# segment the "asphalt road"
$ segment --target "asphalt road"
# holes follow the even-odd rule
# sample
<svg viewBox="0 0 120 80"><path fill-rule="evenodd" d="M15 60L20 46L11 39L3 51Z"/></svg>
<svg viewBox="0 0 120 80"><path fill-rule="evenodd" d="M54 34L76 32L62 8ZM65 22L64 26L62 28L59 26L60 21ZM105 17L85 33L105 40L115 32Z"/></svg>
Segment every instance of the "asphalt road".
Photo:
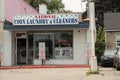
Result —
<svg viewBox="0 0 120 80"><path fill-rule="evenodd" d="M101 68L103 67L99 68L99 72L101 73L97 74L86 75L86 72L90 69L88 68L48 68L32 69L14 69L0 70L0 80L120 80L120 71L116 71L115 69L111 68Z"/></svg>

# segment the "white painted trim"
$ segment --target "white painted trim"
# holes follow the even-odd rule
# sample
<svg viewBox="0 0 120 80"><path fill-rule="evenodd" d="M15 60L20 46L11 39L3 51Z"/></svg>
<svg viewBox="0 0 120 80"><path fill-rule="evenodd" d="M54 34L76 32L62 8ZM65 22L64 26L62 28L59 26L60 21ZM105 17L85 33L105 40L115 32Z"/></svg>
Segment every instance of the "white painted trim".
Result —
<svg viewBox="0 0 120 80"><path fill-rule="evenodd" d="M116 29L118 30L105 30L106 32L109 31L120 31L120 29Z"/></svg>

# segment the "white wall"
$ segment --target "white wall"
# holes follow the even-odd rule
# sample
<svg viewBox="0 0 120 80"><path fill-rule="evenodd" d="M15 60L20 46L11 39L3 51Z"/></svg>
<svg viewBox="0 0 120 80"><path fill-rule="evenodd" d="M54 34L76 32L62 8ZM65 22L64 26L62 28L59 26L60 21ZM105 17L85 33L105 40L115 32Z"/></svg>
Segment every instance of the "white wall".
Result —
<svg viewBox="0 0 120 80"><path fill-rule="evenodd" d="M90 43L91 43L91 33L89 28L87 31L87 42Z"/></svg>
<svg viewBox="0 0 120 80"><path fill-rule="evenodd" d="M0 46L1 44L3 49L3 42L4 41L3 38L4 37L3 34L3 27L5 19L5 14L4 16L5 12L5 0L0 0ZM2 58L1 65L3 65L3 60ZM2 49L2 54L3 52L3 51Z"/></svg>
<svg viewBox="0 0 120 80"><path fill-rule="evenodd" d="M3 27L4 23L2 22L0 22L0 44L3 44L4 40L3 39L4 35L3 34Z"/></svg>
<svg viewBox="0 0 120 80"><path fill-rule="evenodd" d="M73 32L73 55L74 55L73 59L69 59L65 60L66 59L62 60L53 60L55 59L46 61L46 64L87 64L87 61L85 55L85 50L84 52L85 48L85 44L87 41L87 30L83 29L78 30L80 29L74 29ZM13 59L12 55L13 56L12 52L13 54L12 49L13 51L12 46L13 48L12 44L13 40L12 42L12 35L11 31L4 30L4 42L5 40L4 45L4 56L3 60L4 62L4 66L11 66L13 64L13 60L12 57ZM34 65L41 64L41 61L39 60L34 60Z"/></svg>
<svg viewBox="0 0 120 80"><path fill-rule="evenodd" d="M0 23L0 49L1 47L0 52L1 53L3 54L4 53L3 44L4 40L3 37L4 39L3 30L3 24L5 23L1 22ZM3 65L3 58L1 61L1 65Z"/></svg>
<svg viewBox="0 0 120 80"><path fill-rule="evenodd" d="M0 21L5 21L5 14L4 16L5 12L5 0L0 0Z"/></svg>
<svg viewBox="0 0 120 80"><path fill-rule="evenodd" d="M11 66L12 64L12 35L10 31L6 30L4 30L4 50L3 61L3 65L6 66Z"/></svg>
<svg viewBox="0 0 120 80"><path fill-rule="evenodd" d="M69 60L63 59L64 60L60 59L53 59L45 61L45 64L53 64L51 65L58 64L75 64L73 59L67 59ZM34 60L34 65L38 65L42 64L41 60L37 59Z"/></svg>
<svg viewBox="0 0 120 80"><path fill-rule="evenodd" d="M74 43L73 41L74 45L73 43L74 49L74 63L79 64L87 64L85 55L85 51L83 50L85 50L85 46L86 40L87 39L86 36L86 30L82 29L78 30L79 29L75 29L73 33L74 33L73 37L74 35L73 39Z"/></svg>

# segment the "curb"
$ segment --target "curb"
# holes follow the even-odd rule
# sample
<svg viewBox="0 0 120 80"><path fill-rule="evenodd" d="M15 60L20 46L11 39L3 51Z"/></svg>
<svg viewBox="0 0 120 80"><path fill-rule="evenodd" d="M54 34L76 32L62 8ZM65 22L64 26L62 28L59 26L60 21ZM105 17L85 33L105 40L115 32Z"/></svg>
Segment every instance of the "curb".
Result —
<svg viewBox="0 0 120 80"><path fill-rule="evenodd" d="M40 68L90 68L90 66L88 65L54 65L50 66L48 65L40 66L42 65L38 65L36 66L2 66L1 65L0 70L3 69L27 69Z"/></svg>

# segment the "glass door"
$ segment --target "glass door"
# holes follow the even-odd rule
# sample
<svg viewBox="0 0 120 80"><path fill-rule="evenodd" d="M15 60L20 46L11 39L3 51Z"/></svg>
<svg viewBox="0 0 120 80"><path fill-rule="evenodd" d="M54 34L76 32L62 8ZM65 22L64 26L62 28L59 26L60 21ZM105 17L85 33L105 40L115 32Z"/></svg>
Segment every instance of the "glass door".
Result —
<svg viewBox="0 0 120 80"><path fill-rule="evenodd" d="M26 43L26 38L18 38L16 39L17 43L16 41L17 47L17 57L16 55L17 59L17 65L26 65L27 64L26 59L27 61L27 56Z"/></svg>
<svg viewBox="0 0 120 80"><path fill-rule="evenodd" d="M15 57L16 61L16 65L26 65L27 63L27 40L26 33L24 32L17 32L15 38L16 36L16 42L15 40L16 44L16 53L15 51L16 55L16 59Z"/></svg>

